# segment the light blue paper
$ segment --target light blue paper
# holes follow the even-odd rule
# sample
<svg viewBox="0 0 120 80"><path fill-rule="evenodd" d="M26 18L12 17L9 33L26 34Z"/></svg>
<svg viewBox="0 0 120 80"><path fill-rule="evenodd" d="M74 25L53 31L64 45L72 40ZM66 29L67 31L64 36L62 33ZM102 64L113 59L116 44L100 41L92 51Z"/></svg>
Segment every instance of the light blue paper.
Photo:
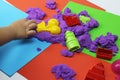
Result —
<svg viewBox="0 0 120 80"><path fill-rule="evenodd" d="M13 22L19 19L24 18L28 15L17 8L15 8L15 7L8 4L3 1L0 1L0 26L7 26L11 24Z"/></svg>
<svg viewBox="0 0 120 80"><path fill-rule="evenodd" d="M50 43L38 41L37 39L33 38L32 39L28 39L16 40L10 42L0 47L0 69L9 76L11 76L17 71L30 61L35 57L41 52L47 48L50 44ZM27 15L27 14L12 6L2 1L0 1L0 24L1 28L3 26L7 26L13 22L21 18L25 18ZM38 53L37 48L41 48L42 50L39 52Z"/></svg>

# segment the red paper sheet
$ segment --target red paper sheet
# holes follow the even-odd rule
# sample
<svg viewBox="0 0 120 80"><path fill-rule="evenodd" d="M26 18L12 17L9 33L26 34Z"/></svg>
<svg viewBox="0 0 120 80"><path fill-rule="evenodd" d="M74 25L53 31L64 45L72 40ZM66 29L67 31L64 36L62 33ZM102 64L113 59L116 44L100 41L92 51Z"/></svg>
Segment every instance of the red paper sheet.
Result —
<svg viewBox="0 0 120 80"><path fill-rule="evenodd" d="M70 58L68 58L61 56L60 51L65 48L63 47L59 44L53 44L50 46L44 51L34 59L25 66L20 70L18 72L30 80L56 80L54 75L51 73L51 69L54 65L61 64L65 64L72 68L77 74L75 78L77 79L75 80L84 80L89 69L90 69L96 64L100 62L104 63L105 69L106 80L115 80L115 76L111 70L111 64L108 63L92 57L83 53L75 54L74 57ZM30 1L22 0L6 0L8 1L18 8L24 11L25 11L29 8L34 7L38 7L42 9L42 10L46 12L47 16L46 18L51 18L53 13L54 14L57 13L53 10L50 10L45 7L45 1L47 0L28 0ZM72 1L92 7L102 10L104 10L90 3L85 0L72 0ZM62 10L69 0L56 0L57 4L57 7L61 10Z"/></svg>
<svg viewBox="0 0 120 80"><path fill-rule="evenodd" d="M62 49L64 49L64 47L63 47L59 44L53 44L44 51L29 63L20 70L19 69L19 73L23 75L27 78L29 79L27 80L56 80L55 76L51 73L51 70L54 65L61 64L65 64L72 68L77 74L75 78L77 79L75 80L84 80L84 78L85 78L88 71L90 69L95 65L100 62L102 62L104 64L105 68L105 72L106 80L115 80L115 76L111 69L111 64L108 63L98 59L82 53L75 53L73 57L71 58L66 57L62 56L61 55L60 53Z"/></svg>

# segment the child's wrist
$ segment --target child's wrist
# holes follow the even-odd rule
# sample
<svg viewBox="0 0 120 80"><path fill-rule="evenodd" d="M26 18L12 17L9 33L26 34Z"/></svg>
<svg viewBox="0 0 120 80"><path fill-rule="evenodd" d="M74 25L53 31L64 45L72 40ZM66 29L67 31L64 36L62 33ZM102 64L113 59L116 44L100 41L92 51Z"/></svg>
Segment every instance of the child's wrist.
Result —
<svg viewBox="0 0 120 80"><path fill-rule="evenodd" d="M7 29L8 27L8 31L11 35L10 34L11 39L16 39L16 35L15 31L12 27L8 26Z"/></svg>

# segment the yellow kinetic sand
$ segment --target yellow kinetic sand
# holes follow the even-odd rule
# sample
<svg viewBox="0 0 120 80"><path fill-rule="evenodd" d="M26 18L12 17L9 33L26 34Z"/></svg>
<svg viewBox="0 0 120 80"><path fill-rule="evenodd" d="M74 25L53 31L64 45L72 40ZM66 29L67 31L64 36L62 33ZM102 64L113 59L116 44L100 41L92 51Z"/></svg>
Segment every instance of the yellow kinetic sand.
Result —
<svg viewBox="0 0 120 80"><path fill-rule="evenodd" d="M59 24L58 20L54 19L50 19L48 22L48 25L46 26L44 21L43 21L37 25L37 30L36 28L37 32L50 32L52 34L60 34L61 30L59 26Z"/></svg>

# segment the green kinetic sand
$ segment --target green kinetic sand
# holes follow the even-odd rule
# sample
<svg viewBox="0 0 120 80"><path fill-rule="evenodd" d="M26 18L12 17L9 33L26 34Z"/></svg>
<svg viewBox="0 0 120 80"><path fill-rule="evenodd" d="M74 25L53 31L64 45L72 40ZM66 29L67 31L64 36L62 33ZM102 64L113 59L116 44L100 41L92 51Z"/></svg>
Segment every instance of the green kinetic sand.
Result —
<svg viewBox="0 0 120 80"><path fill-rule="evenodd" d="M72 13L78 13L84 10L88 11L88 13L92 18L96 19L99 23L99 24L98 28L95 28L89 32L91 36L92 40L95 40L95 38L100 36L101 35L106 35L107 32L111 32L113 35L117 35L118 37L118 41L117 39L116 43L119 48L120 49L120 16L119 16L109 13L99 10L85 6L75 3L71 1L66 5L65 9L67 7L71 9ZM119 59L120 59L120 50L118 51L116 56L113 57L112 60L108 61L110 60L104 60L111 63L116 60ZM94 57L96 57L96 53L91 52L87 49L84 49L82 52L86 54L90 55Z"/></svg>
<svg viewBox="0 0 120 80"><path fill-rule="evenodd" d="M80 45L78 41L73 32L69 31L67 31L65 32L66 44L67 46L69 51L73 52L79 49L80 47Z"/></svg>
<svg viewBox="0 0 120 80"><path fill-rule="evenodd" d="M79 17L83 24L84 23L85 24L90 21L90 18L85 16L81 16Z"/></svg>

